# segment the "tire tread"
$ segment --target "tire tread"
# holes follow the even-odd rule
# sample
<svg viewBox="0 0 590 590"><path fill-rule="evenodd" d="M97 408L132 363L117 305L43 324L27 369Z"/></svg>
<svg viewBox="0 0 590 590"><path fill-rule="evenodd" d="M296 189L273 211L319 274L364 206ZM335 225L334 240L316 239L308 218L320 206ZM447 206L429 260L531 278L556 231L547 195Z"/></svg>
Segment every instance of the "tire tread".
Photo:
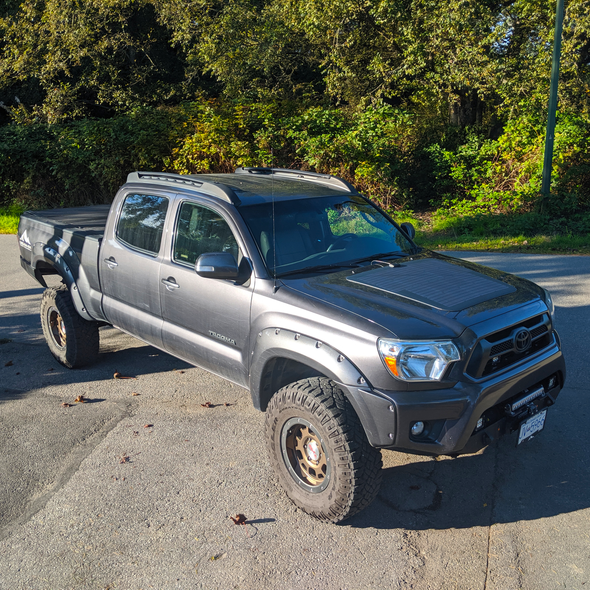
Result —
<svg viewBox="0 0 590 590"><path fill-rule="evenodd" d="M44 291L41 303L41 322L45 338L47 342L51 352L58 362L69 368L75 368L91 364L97 360L99 351L99 339L98 324L84 319L76 312L69 290L63 285L56 288L49 288ZM47 324L47 311L50 306L54 306L59 312L66 325L67 340L65 350L60 349L53 345L53 339L50 333L50 328Z"/></svg>
<svg viewBox="0 0 590 590"><path fill-rule="evenodd" d="M324 377L315 377L298 381L284 387L273 396L267 409L267 438L271 460L274 468L280 470L282 458L276 456L276 429L280 410L288 406L298 406L305 409L312 414L328 433L327 437L333 443L334 463L340 465L339 484L335 492L336 497L328 508L321 510L311 509L295 499L287 486L283 486L291 500L312 516L323 521L338 522L359 512L369 505L377 495L380 489L382 477L382 461L381 452L369 444L360 420L346 396L335 383Z"/></svg>

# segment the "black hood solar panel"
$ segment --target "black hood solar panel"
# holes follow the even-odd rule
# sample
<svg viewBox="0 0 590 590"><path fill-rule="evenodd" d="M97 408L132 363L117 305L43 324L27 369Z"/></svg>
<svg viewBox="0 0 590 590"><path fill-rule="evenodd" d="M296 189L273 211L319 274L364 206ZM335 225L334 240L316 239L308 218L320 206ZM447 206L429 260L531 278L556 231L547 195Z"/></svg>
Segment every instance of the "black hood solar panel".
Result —
<svg viewBox="0 0 590 590"><path fill-rule="evenodd" d="M515 287L467 268L440 260L430 259L420 259L393 266L383 267L348 277L348 281L377 289L409 299L446 311L460 311L477 304L516 291Z"/></svg>

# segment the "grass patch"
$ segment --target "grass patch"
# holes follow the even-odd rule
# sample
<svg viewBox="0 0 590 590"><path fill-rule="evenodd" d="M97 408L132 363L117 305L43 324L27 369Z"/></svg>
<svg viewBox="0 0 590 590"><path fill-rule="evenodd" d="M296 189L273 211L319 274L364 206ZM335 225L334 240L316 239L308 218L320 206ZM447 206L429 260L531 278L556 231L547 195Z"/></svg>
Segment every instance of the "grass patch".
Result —
<svg viewBox="0 0 590 590"><path fill-rule="evenodd" d="M17 232L20 216L24 210L16 205L12 205L4 208L0 208L0 234L16 234Z"/></svg>
<svg viewBox="0 0 590 590"><path fill-rule="evenodd" d="M470 216L447 215L440 210L430 214L420 215L403 213L395 216L397 222L409 221L414 224L417 230L416 241L421 245L430 249L443 250L472 250L566 254L590 254L590 213L577 214L567 217L558 217L533 213L526 213L517 215L481 214Z"/></svg>

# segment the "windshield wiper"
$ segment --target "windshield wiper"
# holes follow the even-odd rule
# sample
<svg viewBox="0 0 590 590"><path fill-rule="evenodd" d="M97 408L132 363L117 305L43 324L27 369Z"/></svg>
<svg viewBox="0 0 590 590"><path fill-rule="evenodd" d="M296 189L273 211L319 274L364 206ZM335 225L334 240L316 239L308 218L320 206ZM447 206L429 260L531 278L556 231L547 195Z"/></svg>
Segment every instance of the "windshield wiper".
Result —
<svg viewBox="0 0 590 590"><path fill-rule="evenodd" d="M353 261L351 262L334 264L314 266L306 267L283 272L276 275L276 278L282 278L288 276L297 274L310 273L320 272L340 269L344 269L349 268L358 267L357 261Z"/></svg>

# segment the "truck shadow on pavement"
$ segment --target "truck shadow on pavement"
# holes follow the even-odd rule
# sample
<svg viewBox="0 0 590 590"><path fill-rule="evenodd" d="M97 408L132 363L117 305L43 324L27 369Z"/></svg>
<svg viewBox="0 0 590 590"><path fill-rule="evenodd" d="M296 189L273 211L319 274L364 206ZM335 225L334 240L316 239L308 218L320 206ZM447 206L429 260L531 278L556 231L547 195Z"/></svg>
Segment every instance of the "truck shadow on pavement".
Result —
<svg viewBox="0 0 590 590"><path fill-rule="evenodd" d="M19 334L17 338L1 345L1 358L7 360L0 365L0 403L20 398L28 392L39 388L131 378L139 381L142 377L156 373L170 373L175 376L195 367L151 346L146 345L127 335L111 329L113 341L109 342L108 338L102 343L98 362L90 366L72 370L61 365L54 359L44 341L32 342L25 340L26 334ZM125 339L126 347L120 347L121 339Z"/></svg>
<svg viewBox="0 0 590 590"><path fill-rule="evenodd" d="M16 297L26 296L31 295L42 295L45 289L42 287L38 287L40 288L21 289L10 291L0 291L0 299L6 299Z"/></svg>
<svg viewBox="0 0 590 590"><path fill-rule="evenodd" d="M375 501L364 511L344 523L352 527L384 529L403 528L410 530L465 528L539 519L585 509L590 506L590 472L587 468L587 451L589 440L584 444L577 444L567 437L563 437L559 425L560 417L556 416L537 437L516 448L514 435L485 450L482 454L407 464L386 468L381 492Z"/></svg>

